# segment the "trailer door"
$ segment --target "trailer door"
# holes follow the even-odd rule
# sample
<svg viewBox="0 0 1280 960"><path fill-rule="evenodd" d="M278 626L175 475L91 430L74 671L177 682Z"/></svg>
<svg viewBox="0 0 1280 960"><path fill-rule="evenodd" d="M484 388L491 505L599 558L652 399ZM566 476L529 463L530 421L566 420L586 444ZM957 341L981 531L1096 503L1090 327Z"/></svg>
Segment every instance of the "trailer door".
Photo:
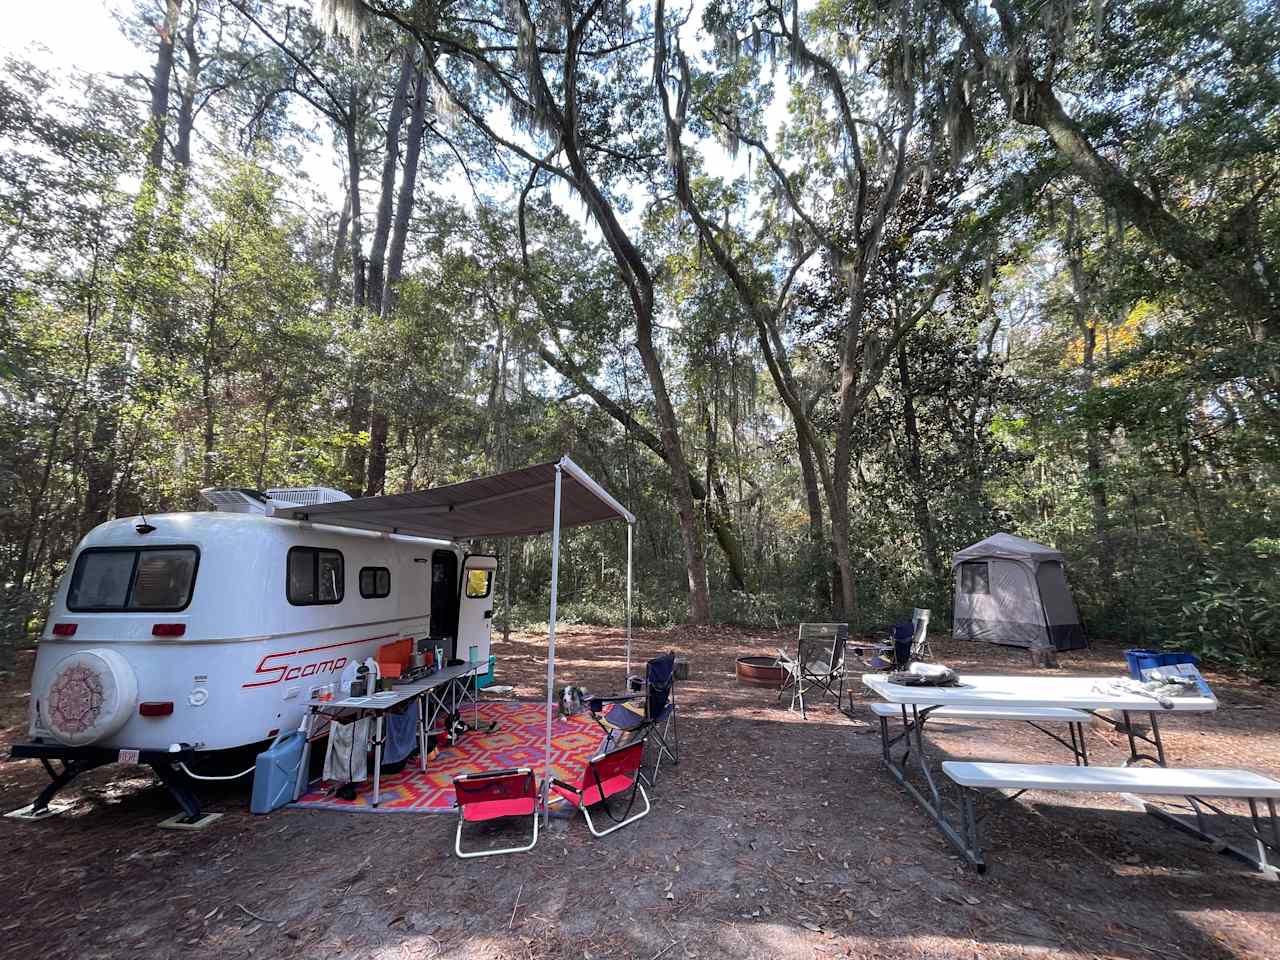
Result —
<svg viewBox="0 0 1280 960"><path fill-rule="evenodd" d="M487 663L490 652L491 630L497 562L496 556L474 555L466 558L463 565L462 587L459 613L457 657L470 662Z"/></svg>

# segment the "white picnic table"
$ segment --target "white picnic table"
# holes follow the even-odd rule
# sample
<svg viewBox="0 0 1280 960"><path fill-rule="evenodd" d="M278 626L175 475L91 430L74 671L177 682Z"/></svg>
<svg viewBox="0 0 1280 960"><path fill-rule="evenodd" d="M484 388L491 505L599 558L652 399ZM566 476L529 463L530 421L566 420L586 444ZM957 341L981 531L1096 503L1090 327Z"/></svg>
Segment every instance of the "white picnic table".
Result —
<svg viewBox="0 0 1280 960"><path fill-rule="evenodd" d="M950 687L913 686L894 683L885 674L863 674L862 683L886 701L906 705L1072 708L1089 711L1106 710L1125 712L1205 712L1217 710L1217 699L1200 695L1182 695L1171 698L1172 709L1163 709L1154 698L1136 694L1123 695L1098 691L1097 686L1115 678L1094 676L961 675L959 685Z"/></svg>
<svg viewBox="0 0 1280 960"><path fill-rule="evenodd" d="M953 707L991 710L993 714L1012 709L1071 709L1097 718L1126 733L1131 751L1125 766L1146 759L1162 767L1167 764L1157 717L1162 714L1211 712L1217 709L1217 699L1198 692L1172 697L1168 709L1152 698L1138 693L1123 693L1105 689L1112 676L1037 676L960 674L958 686L943 687L896 684L883 674L863 674L862 684L886 702L901 706L902 731L890 738L887 723L882 723L882 759L892 774L927 812L956 848L981 869L982 865L966 841L966 825L949 815L923 738L930 714L939 709ZM1147 714L1150 724L1150 735L1134 731L1132 714ZM1140 753L1139 740L1155 747L1156 755ZM899 759L893 756L893 747L905 742L905 750ZM925 792L912 783L913 771L924 782ZM1121 714L1120 721L1102 711ZM1081 763L1081 753L1076 751L1077 763Z"/></svg>

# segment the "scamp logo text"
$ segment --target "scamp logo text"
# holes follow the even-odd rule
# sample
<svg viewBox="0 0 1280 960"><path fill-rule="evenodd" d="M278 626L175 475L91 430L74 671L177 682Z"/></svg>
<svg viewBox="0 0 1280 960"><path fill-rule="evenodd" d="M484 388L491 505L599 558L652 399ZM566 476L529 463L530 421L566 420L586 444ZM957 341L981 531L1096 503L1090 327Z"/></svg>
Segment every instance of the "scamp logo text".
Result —
<svg viewBox="0 0 1280 960"><path fill-rule="evenodd" d="M265 655L258 664L254 679L242 684L242 688L261 687L302 678L307 678L320 674L340 672L348 663L348 657L344 655L330 655L323 659L305 663L298 663L299 658L311 659L306 655L382 640L388 637L374 637L325 646Z"/></svg>

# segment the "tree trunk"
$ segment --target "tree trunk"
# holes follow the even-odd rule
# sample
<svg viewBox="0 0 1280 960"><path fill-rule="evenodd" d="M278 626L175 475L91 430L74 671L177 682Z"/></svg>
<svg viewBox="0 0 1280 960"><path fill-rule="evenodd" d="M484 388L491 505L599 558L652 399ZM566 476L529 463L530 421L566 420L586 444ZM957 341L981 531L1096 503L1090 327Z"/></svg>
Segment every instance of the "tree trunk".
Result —
<svg viewBox="0 0 1280 960"><path fill-rule="evenodd" d="M218 262L210 278L210 295L205 321L205 340L201 357L201 400L203 415L203 444L202 485L209 486L214 483L212 464L216 449L215 392L214 379L218 363L218 321L221 311L222 284L230 267L232 244L230 236L226 235L223 241Z"/></svg>
<svg viewBox="0 0 1280 960"><path fill-rule="evenodd" d="M186 79L181 88L174 156L175 162L184 177L191 166L191 143L195 119L195 104L202 67L202 59L196 41L195 31L199 15L199 5L195 4L191 11L184 34L184 48L187 56Z"/></svg>
<svg viewBox="0 0 1280 960"><path fill-rule="evenodd" d="M652 389L659 423L659 433L669 467L685 558L689 595L689 623L703 626L711 621L705 564L691 490L689 470L679 438L677 422L652 337L653 321L651 289L649 297L633 297L637 322L637 347Z"/></svg>
<svg viewBox="0 0 1280 960"><path fill-rule="evenodd" d="M400 132L405 111L409 81L414 72L414 48L407 45L402 55L399 73L386 124L383 158L378 205L376 211L375 226L368 263L367 281L368 289L366 302L370 313L381 316L385 281L385 256L390 234L393 206L395 199L395 178L399 152Z"/></svg>
<svg viewBox="0 0 1280 960"><path fill-rule="evenodd" d="M716 451L717 437L710 411L704 408L704 416L707 453L707 485L711 494L705 499L708 521L727 560L732 588L741 591L747 590L747 574L745 558L739 540L734 531L734 525L725 490L719 476Z"/></svg>
<svg viewBox="0 0 1280 960"><path fill-rule="evenodd" d="M387 262L385 288L381 303L384 318L395 307L396 289L401 277L407 234L416 188L416 180L425 126L425 114L427 83L424 71L420 67L416 72L416 87L405 147L404 168L395 212Z"/></svg>
<svg viewBox="0 0 1280 960"><path fill-rule="evenodd" d="M858 619L856 586L853 579L850 549L850 529L849 494L851 483L853 421L858 410L859 384L863 368L871 358L865 354L860 357L860 347L870 350L870 344L863 345L866 259L862 259L853 268L849 293L849 320L840 365L840 381L837 393L837 422L832 475L832 489L828 497L831 519L833 546L840 579L841 616L852 624Z"/></svg>
<svg viewBox="0 0 1280 960"><path fill-rule="evenodd" d="M337 301L342 268L347 256L348 231L351 223L351 201L349 188L338 221L329 277L326 287L325 312L331 312Z"/></svg>
<svg viewBox="0 0 1280 960"><path fill-rule="evenodd" d="M149 134L151 138L147 169L156 173L162 168L165 149L165 133L170 89L174 60L174 41L181 12L182 0L167 0L164 21L156 26L158 40L157 55L150 84L151 97Z"/></svg>
<svg viewBox="0 0 1280 960"><path fill-rule="evenodd" d="M85 496L78 535L83 536L87 531L109 519L116 465L115 448L118 429L117 403L110 400L100 405L85 463Z"/></svg>
<svg viewBox="0 0 1280 960"><path fill-rule="evenodd" d="M846 495L844 500L831 504L831 512L832 545L840 591L840 616L854 628L857 617L857 596L852 570L852 563L850 547L850 519L847 497L848 484L846 479L845 487Z"/></svg>
<svg viewBox="0 0 1280 960"><path fill-rule="evenodd" d="M352 82L349 92L349 108L345 121L344 133L346 142L349 185L352 286L352 321L356 331L361 328L366 302L366 276L362 245L360 181L361 177L361 161L358 136L358 125L360 114L360 95L358 86ZM368 427L370 395L361 362L357 362L353 371L347 425L351 438L345 451L344 464L348 492L357 498L363 494L366 475L366 446L359 438Z"/></svg>
<svg viewBox="0 0 1280 960"><path fill-rule="evenodd" d="M809 535L813 559L814 585L814 599L825 607L829 606L832 598L831 591L832 581L830 575L831 552L827 547L824 514L818 477L814 462L814 453L803 432L797 427L797 452L800 465L809 521Z"/></svg>
<svg viewBox="0 0 1280 960"><path fill-rule="evenodd" d="M399 74L387 121L379 196L366 280L366 307L371 315L385 316L385 255L391 231L393 204L395 197L395 176L399 150L400 132L405 111L409 81L414 71L414 47L406 46L402 56ZM389 419L374 384L367 389L369 417L369 438L367 476L364 492L366 497L382 494L385 484Z"/></svg>
<svg viewBox="0 0 1280 960"><path fill-rule="evenodd" d="M203 446L202 469L202 486L208 487L213 483L211 466L216 446L215 424L211 359L209 355L209 348L206 348L202 363L201 376L201 400L203 415Z"/></svg>
<svg viewBox="0 0 1280 960"><path fill-rule="evenodd" d="M926 478L923 469L920 438L914 403L914 397L905 341L898 348L898 367L902 397L902 414L907 445L906 458L909 478L912 487L911 496L913 513L921 540L923 556L933 584L931 593L934 597L941 596L944 591L945 577L939 553L936 534L928 502Z"/></svg>
<svg viewBox="0 0 1280 960"><path fill-rule="evenodd" d="M365 496L374 496L381 495L385 488L389 426L388 417L384 407L375 395L371 397L370 408L368 468Z"/></svg>
<svg viewBox="0 0 1280 960"><path fill-rule="evenodd" d="M1083 391L1087 400L1096 384L1095 360L1098 330L1091 303L1091 284L1085 273L1082 245L1078 233L1076 206L1072 204L1068 224L1067 257L1074 295L1072 305L1073 318L1082 342ZM1090 496L1092 520L1099 561L1099 572L1104 584L1109 584L1112 578L1114 561L1109 541L1107 493L1102 440L1096 419L1085 402L1083 421L1086 444L1086 482Z"/></svg>

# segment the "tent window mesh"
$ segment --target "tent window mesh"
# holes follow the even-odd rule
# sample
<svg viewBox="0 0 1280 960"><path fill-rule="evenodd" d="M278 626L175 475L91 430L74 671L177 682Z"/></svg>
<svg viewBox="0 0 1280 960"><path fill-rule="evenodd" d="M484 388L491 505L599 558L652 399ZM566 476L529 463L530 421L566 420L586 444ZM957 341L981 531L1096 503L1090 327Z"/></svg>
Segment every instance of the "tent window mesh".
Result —
<svg viewBox="0 0 1280 960"><path fill-rule="evenodd" d="M964 594L981 594L985 595L990 593L990 586L989 565L985 562L966 562L961 564L961 589Z"/></svg>

